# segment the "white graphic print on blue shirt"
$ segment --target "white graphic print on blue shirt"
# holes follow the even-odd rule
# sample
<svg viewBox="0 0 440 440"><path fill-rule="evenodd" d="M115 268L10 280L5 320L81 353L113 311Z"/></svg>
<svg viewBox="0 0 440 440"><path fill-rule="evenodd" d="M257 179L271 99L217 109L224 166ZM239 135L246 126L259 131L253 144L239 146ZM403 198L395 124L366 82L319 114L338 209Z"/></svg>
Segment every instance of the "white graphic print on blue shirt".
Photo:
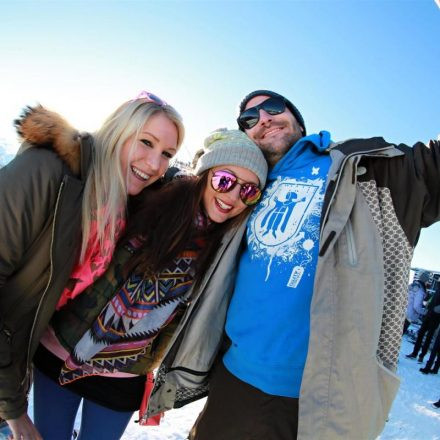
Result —
<svg viewBox="0 0 440 440"><path fill-rule="evenodd" d="M316 249L319 238L319 222L325 182L324 177L308 178L307 174L319 173L321 167L308 167L302 171L306 172L302 178L280 177L272 183L266 192L264 202L258 207L258 211L249 223L247 242L251 249L251 258L263 259L267 262L265 282L269 279L273 261L280 267L274 269L283 270L290 269L285 263L289 261L295 261L296 265L292 268L290 276L286 286L296 288L305 272L312 261L311 252Z"/></svg>
<svg viewBox="0 0 440 440"><path fill-rule="evenodd" d="M241 257L234 294L227 315L226 330L233 343L223 359L226 367L240 379L270 394L292 397L298 397L308 344L310 304L318 255L321 212L330 160L328 154L323 152L330 142L330 135L326 131L299 140L269 174L269 182L262 199L248 221L247 246Z"/></svg>

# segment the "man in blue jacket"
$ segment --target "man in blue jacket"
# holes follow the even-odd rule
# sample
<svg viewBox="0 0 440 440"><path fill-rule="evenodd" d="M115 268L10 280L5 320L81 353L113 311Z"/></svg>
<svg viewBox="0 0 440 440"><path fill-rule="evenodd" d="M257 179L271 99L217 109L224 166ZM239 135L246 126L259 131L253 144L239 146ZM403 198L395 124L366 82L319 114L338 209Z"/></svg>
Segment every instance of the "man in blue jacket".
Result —
<svg viewBox="0 0 440 440"><path fill-rule="evenodd" d="M264 152L270 167L267 186L261 201L250 217L247 227L246 246L240 259L235 287L227 313L225 329L231 344L211 374L208 402L195 427L195 440L212 440L373 439L382 431L400 382L395 374L406 307L406 291L411 257L421 229L440 219L440 144L433 140L428 147L420 142L412 147L387 143L382 138L356 139L337 144L332 143L329 132L307 135L303 116L290 100L272 91L258 90L247 95L241 103L238 125Z"/></svg>

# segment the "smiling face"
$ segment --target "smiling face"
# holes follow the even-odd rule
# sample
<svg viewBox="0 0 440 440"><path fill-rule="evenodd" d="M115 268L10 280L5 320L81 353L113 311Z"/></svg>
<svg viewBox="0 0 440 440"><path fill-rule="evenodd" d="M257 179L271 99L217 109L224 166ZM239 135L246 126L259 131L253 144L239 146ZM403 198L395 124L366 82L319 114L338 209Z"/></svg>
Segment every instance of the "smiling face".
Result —
<svg viewBox="0 0 440 440"><path fill-rule="evenodd" d="M203 195L203 206L205 213L211 221L218 223L221 223L242 213L247 207L241 200L239 195L241 186L238 183L230 192L222 193L216 192L211 185L211 179L214 172L218 170L226 170L232 172L238 178L240 183L244 183L245 182L259 184L259 180L255 173L245 168L231 165L224 165L215 167L209 170L208 178Z"/></svg>
<svg viewBox="0 0 440 440"><path fill-rule="evenodd" d="M258 123L253 127L245 131L248 136L260 147L268 162L271 167L275 165L293 145L299 139L303 136L303 129L299 124L289 109L286 106L286 110L282 113L277 115L271 115L267 113L262 109L259 111L260 117ZM249 100L246 105L245 110L260 104L270 98L266 96L257 96Z"/></svg>
<svg viewBox="0 0 440 440"><path fill-rule="evenodd" d="M121 167L127 186L127 191L128 195L134 195L138 194L146 187L150 185L160 178L166 171L169 165L170 159L177 153L178 133L176 126L164 113L159 112L152 115L144 125L138 135L134 134L125 141L121 151Z"/></svg>

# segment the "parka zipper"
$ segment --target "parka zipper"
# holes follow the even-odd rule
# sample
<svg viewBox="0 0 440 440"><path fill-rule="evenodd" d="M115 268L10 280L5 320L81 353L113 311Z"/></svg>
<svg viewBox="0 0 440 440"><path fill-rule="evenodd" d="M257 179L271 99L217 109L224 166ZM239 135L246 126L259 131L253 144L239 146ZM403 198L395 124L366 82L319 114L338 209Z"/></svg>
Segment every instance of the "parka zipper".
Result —
<svg viewBox="0 0 440 440"><path fill-rule="evenodd" d="M10 343L12 335L11 331L5 327L3 327L2 331L4 334L6 338L6 340L9 344Z"/></svg>
<svg viewBox="0 0 440 440"><path fill-rule="evenodd" d="M390 148L389 146L385 147L386 148L381 148L360 152L353 153L346 156L342 162L338 172L333 191L324 215L322 219L320 237L320 241L322 241L322 236L323 230L329 214L330 208L333 202L338 188L340 183L341 175L346 163L351 157L358 156L363 156L368 154L375 153L386 150ZM336 234L336 231L331 231L326 241L319 252L319 256L322 257L325 253ZM353 185L357 181L352 177ZM354 169L352 172L354 173Z"/></svg>
<svg viewBox="0 0 440 440"><path fill-rule="evenodd" d="M347 227L345 229L346 231L347 245L349 262L351 266L356 266L357 264L357 253L354 238L353 228L351 220L349 219L347 223Z"/></svg>
<svg viewBox="0 0 440 440"><path fill-rule="evenodd" d="M1 343L6 343L6 347L10 348L9 349L9 353L11 352L10 345L11 345L12 333L0 319L0 339ZM0 359L0 367L5 367L10 365L11 363L11 356L10 353L8 357L8 355L3 355L2 359Z"/></svg>
<svg viewBox="0 0 440 440"><path fill-rule="evenodd" d="M53 272L53 252L54 236L57 217L58 211L59 203L63 189L65 183L63 179L59 188L55 205L51 237L50 250L50 265L49 278L42 295L39 301L35 316L29 337L29 341L27 350L26 367L26 371L25 376L20 384L23 385L28 378L30 369L30 351L32 343L32 340L35 329L35 327L43 301L46 295L52 280Z"/></svg>

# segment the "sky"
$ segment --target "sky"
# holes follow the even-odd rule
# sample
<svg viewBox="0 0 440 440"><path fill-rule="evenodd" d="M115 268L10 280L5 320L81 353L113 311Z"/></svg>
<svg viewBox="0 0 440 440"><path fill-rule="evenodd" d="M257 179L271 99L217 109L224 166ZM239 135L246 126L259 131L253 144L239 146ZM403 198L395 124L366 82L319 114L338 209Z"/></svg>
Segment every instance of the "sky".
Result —
<svg viewBox="0 0 440 440"><path fill-rule="evenodd" d="M335 142L354 137L382 136L390 142L412 144L438 137L440 130L440 9L434 0L366 1L361 0L321 1L249 1L128 1L96 0L78 1L56 0L0 0L0 137L14 150L18 145L12 123L24 106L40 103L60 113L74 126L83 131L94 131L116 107L144 90L153 92L174 106L183 116L187 134L179 156L183 160L189 160L211 130L221 127L235 128L238 104L247 93L256 89L272 89L288 97L300 110L304 117L308 133L329 129ZM440 260L437 248L440 243L440 225L422 232L412 263L417 266L440 271Z"/></svg>

